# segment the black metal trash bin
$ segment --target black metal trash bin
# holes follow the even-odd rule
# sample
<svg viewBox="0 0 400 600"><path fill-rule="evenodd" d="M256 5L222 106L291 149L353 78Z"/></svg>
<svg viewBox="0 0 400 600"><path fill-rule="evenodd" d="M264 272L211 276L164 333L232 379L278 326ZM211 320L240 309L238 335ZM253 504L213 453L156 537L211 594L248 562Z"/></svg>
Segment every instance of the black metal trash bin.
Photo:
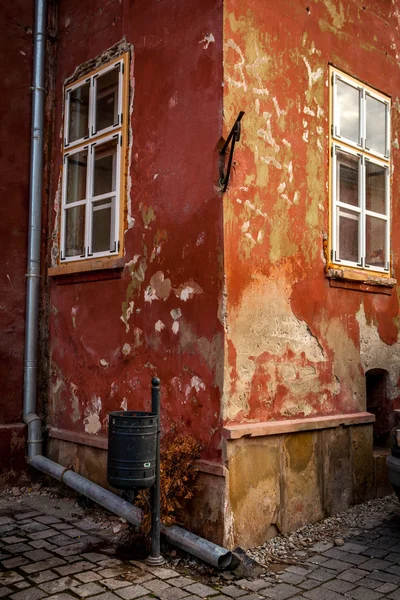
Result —
<svg viewBox="0 0 400 600"><path fill-rule="evenodd" d="M107 474L108 484L118 489L143 489L151 487L155 482L156 476L157 417L156 413L129 411L117 411L109 413L109 435Z"/></svg>

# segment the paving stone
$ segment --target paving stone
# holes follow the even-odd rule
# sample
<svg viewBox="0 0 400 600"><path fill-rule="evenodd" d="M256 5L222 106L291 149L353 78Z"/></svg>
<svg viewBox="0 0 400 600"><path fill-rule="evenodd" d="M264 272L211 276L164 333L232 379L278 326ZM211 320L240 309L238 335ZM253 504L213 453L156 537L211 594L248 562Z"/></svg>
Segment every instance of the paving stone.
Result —
<svg viewBox="0 0 400 600"><path fill-rule="evenodd" d="M378 600L384 596L380 593L363 587L358 587L346 593L346 596L355 600Z"/></svg>
<svg viewBox="0 0 400 600"><path fill-rule="evenodd" d="M67 546L71 545L71 538L66 535L63 533L56 533L58 534L54 536L50 538L49 537L49 542L56 545L60 547Z"/></svg>
<svg viewBox="0 0 400 600"><path fill-rule="evenodd" d="M171 584L172 586L179 587L184 587L192 584L196 582L195 581L189 578L181 576L179 576L179 577L168 580L167 579L167 583ZM142 583L142 581L138 581L138 583ZM246 588L249 589L253 589L251 588ZM246 582L249 583L251 582Z"/></svg>
<svg viewBox="0 0 400 600"><path fill-rule="evenodd" d="M395 591L388 596L391 600L400 600L400 590L396 590L398 591Z"/></svg>
<svg viewBox="0 0 400 600"><path fill-rule="evenodd" d="M30 587L30 583L24 580L13 584L15 588L20 589L24 589L28 587Z"/></svg>
<svg viewBox="0 0 400 600"><path fill-rule="evenodd" d="M106 586L108 589L113 590L120 589L120 588L129 586L132 582L121 580L110 578L112 579L103 579L102 581L102 585Z"/></svg>
<svg viewBox="0 0 400 600"><path fill-rule="evenodd" d="M52 558L48 559L31 564L22 566L20 569L27 573L35 573L63 565L65 561L57 557Z"/></svg>
<svg viewBox="0 0 400 600"><path fill-rule="evenodd" d="M23 578L21 575L14 571L8 571L4 573L0 573L0 586L3 585L10 585L14 584L14 583L22 580Z"/></svg>
<svg viewBox="0 0 400 600"><path fill-rule="evenodd" d="M245 579L241 579L243 580L237 580L235 583L240 586L248 590L255 592L266 587L266 583L264 579L256 579L252 581L249 581ZM173 581L170 582L173 583Z"/></svg>
<svg viewBox="0 0 400 600"><path fill-rule="evenodd" d="M282 582L289 583L294 585L298 585L300 583L304 580L304 576L288 572L285 571L285 572L281 574L280 579Z"/></svg>
<svg viewBox="0 0 400 600"><path fill-rule="evenodd" d="M322 553L332 548L333 547L333 543L320 541L322 542L318 542L311 547L310 549L318 553Z"/></svg>
<svg viewBox="0 0 400 600"><path fill-rule="evenodd" d="M120 589L115 592L118 596L124 600L133 600L147 594L147 590L140 585L131 585L131 586Z"/></svg>
<svg viewBox="0 0 400 600"><path fill-rule="evenodd" d="M128 572L126 567L124 566L122 567L115 567L103 569L99 569L98 572L101 577L105 579L108 578L115 578Z"/></svg>
<svg viewBox="0 0 400 600"><path fill-rule="evenodd" d="M101 576L93 571L85 571L87 572L78 573L73 576L83 583L88 583L93 581L97 581L101 579Z"/></svg>
<svg viewBox="0 0 400 600"><path fill-rule="evenodd" d="M99 595L93 596L89 599L92 600L119 600L118 596L117 596L111 592L106 592ZM51 600L50 598L47 600Z"/></svg>
<svg viewBox="0 0 400 600"><path fill-rule="evenodd" d="M28 576L30 577L28 578L34 582L34 583L39 584L52 580L57 578L58 576L56 573L51 570L46 570L38 573L38 574Z"/></svg>
<svg viewBox="0 0 400 600"><path fill-rule="evenodd" d="M73 593L77 594L79 597L84 598L98 594L105 591L102 587L96 583L91 582L84 584L72 588Z"/></svg>
<svg viewBox="0 0 400 600"><path fill-rule="evenodd" d="M385 570L389 573L395 574L396 575L400 575L400 566L398 565L393 565L389 567Z"/></svg>
<svg viewBox="0 0 400 600"><path fill-rule="evenodd" d="M7 546L7 552L9 552L13 554L20 554L31 550L31 547L27 544L22 542L22 543L11 544Z"/></svg>
<svg viewBox="0 0 400 600"><path fill-rule="evenodd" d="M59 531L67 530L72 528L70 523L66 523L60 522L61 523L56 523L52 524L52 528L56 529Z"/></svg>
<svg viewBox="0 0 400 600"><path fill-rule="evenodd" d="M321 587L312 590L304 593L303 597L312 600L343 600L343 596L334 591Z"/></svg>
<svg viewBox="0 0 400 600"><path fill-rule="evenodd" d="M2 542L6 544L14 544L27 541L27 538L25 537L12 536L2 537Z"/></svg>
<svg viewBox="0 0 400 600"><path fill-rule="evenodd" d="M171 587L159 593L159 598L162 600L181 600L182 598L186 598L189 600L192 596L189 595L188 592L180 588L175 587ZM228 596L220 596L219 597L227 600L231 600ZM217 597L213 596L213 600Z"/></svg>
<svg viewBox="0 0 400 600"><path fill-rule="evenodd" d="M46 596L46 593L41 590L37 588L31 588L24 590L11 595L10 598L13 600L40 600Z"/></svg>
<svg viewBox="0 0 400 600"><path fill-rule="evenodd" d="M260 590L260 594L265 597L274 600L285 600L299 593L299 589L291 585L285 583L281 583L269 588L263 589L265 590Z"/></svg>
<svg viewBox="0 0 400 600"><path fill-rule="evenodd" d="M232 598L238 598L247 594L247 590L243 590L238 587L234 585L228 585L230 586L225 586L221 588L221 590L222 594L226 595Z"/></svg>
<svg viewBox="0 0 400 600"><path fill-rule="evenodd" d="M311 571L311 570L312 569L297 565L290 565L286 570L286 572L296 573L295 574L307 576ZM263 580L258 580L261 581Z"/></svg>
<svg viewBox="0 0 400 600"><path fill-rule="evenodd" d="M73 578L69 577L62 577L64 578L59 578L55 580L48 581L39 585L40 588L49 594L53 594L61 592L76 586L76 582Z"/></svg>
<svg viewBox="0 0 400 600"><path fill-rule="evenodd" d="M393 563L399 564L400 562L400 553L395 552L391 552L387 554L386 553L385 559Z"/></svg>
<svg viewBox="0 0 400 600"><path fill-rule="evenodd" d="M302 588L302 590L310 590L320 585L320 582L316 580L308 579L307 579L298 585L300 586L298 587Z"/></svg>
<svg viewBox="0 0 400 600"><path fill-rule="evenodd" d="M387 572L381 572L373 571L369 573L369 577L377 580L382 582L386 582L396 584L398 585L400 582L400 578L398 575Z"/></svg>
<svg viewBox="0 0 400 600"><path fill-rule="evenodd" d="M30 550L29 552L24 552L24 556L29 559L36 562L37 561L44 560L48 558L51 558L53 556L49 552L42 549L38 549L34 550Z"/></svg>
<svg viewBox="0 0 400 600"><path fill-rule="evenodd" d="M2 517L0 517L0 526L12 524L15 525L15 520L10 517L4 516Z"/></svg>
<svg viewBox="0 0 400 600"><path fill-rule="evenodd" d="M14 519L18 521L20 521L35 518L33 517L41 516L41 513L40 513L36 511L30 511L26 512L23 512L14 514Z"/></svg>
<svg viewBox="0 0 400 600"><path fill-rule="evenodd" d="M389 554L388 549L375 548L371 547L362 553L362 555L372 558L384 558ZM392 561L395 562L397 561Z"/></svg>
<svg viewBox="0 0 400 600"><path fill-rule="evenodd" d="M49 525L53 524L54 523L59 523L62 521L56 517L48 515L42 515L44 516L39 516L35 517L35 521L36 521L42 524Z"/></svg>
<svg viewBox="0 0 400 600"><path fill-rule="evenodd" d="M355 584L349 582L337 579L336 579L326 582L321 587L326 588L339 593L345 593L350 590L357 586L353 585Z"/></svg>
<svg viewBox="0 0 400 600"><path fill-rule="evenodd" d="M63 530L63 533L71 538L77 538L86 535L82 530L75 528L69 528L71 529L67 529Z"/></svg>
<svg viewBox="0 0 400 600"><path fill-rule="evenodd" d="M76 555L80 553L80 552L86 548L85 544L78 542L79 543L72 544L68 546L68 545L55 549L54 552L63 556L64 557Z"/></svg>
<svg viewBox="0 0 400 600"><path fill-rule="evenodd" d="M397 588L398 587L394 584L389 583L385 583L375 590L384 594L389 594L387 593L394 592Z"/></svg>
<svg viewBox="0 0 400 600"><path fill-rule="evenodd" d="M317 580L321 582L324 582L337 576L337 573L324 567L319 567L319 568L313 571L308 576L309 578Z"/></svg>
<svg viewBox="0 0 400 600"><path fill-rule="evenodd" d="M9 593L10 595L12 592L12 590L10 588L6 587L0 587L0 598L9 597Z"/></svg>
<svg viewBox="0 0 400 600"><path fill-rule="evenodd" d="M46 600L76 600L76 596L71 596L73 595L66 593L68 592L62 592L64 593L57 594L50 597L46 597Z"/></svg>
<svg viewBox="0 0 400 600"><path fill-rule="evenodd" d="M73 575L82 571L89 570L93 568L93 564L87 561L77 561L77 562L56 568L55 570L62 576Z"/></svg>
<svg viewBox="0 0 400 600"><path fill-rule="evenodd" d="M390 562L385 560L379 559L375 559L375 558L367 561L362 564L362 569L370 571L375 570L383 570L388 569L388 568L393 566L393 563Z"/></svg>
<svg viewBox="0 0 400 600"><path fill-rule="evenodd" d="M103 567L115 567L123 565L124 563L123 561L118 559L112 558L106 558L101 561L98 562L99 565Z"/></svg>
<svg viewBox="0 0 400 600"><path fill-rule="evenodd" d="M95 563L98 563L108 557L104 554L92 552L85 552L87 553L82 553L81 556L85 559Z"/></svg>
<svg viewBox="0 0 400 600"><path fill-rule="evenodd" d="M332 570L333 570L337 572L341 572L348 569L352 567L351 563L335 559L331 559L326 562L323 565L324 569L325 567Z"/></svg>
<svg viewBox="0 0 400 600"><path fill-rule="evenodd" d="M160 579L164 580L179 576L179 573L171 569L169 569L161 567L147 567L147 570Z"/></svg>
<svg viewBox="0 0 400 600"><path fill-rule="evenodd" d="M11 569L16 568L29 563L28 559L22 556L19 556L4 560L1 561L3 566L7 569Z"/></svg>
<svg viewBox="0 0 400 600"><path fill-rule="evenodd" d="M369 558L363 554L353 554L347 553L346 562L350 563L355 566L362 566L362 564L368 560L369 560Z"/></svg>
<svg viewBox="0 0 400 600"><path fill-rule="evenodd" d="M347 542L341 548L341 550L347 552L357 554L359 554L368 549L368 547L367 546L355 543Z"/></svg>
<svg viewBox="0 0 400 600"><path fill-rule="evenodd" d="M163 581L157 579L153 579L144 583L144 587L148 590L150 590L152 593L157 594L162 591L170 588L171 586L167 583Z"/></svg>
<svg viewBox="0 0 400 600"><path fill-rule="evenodd" d="M57 531L50 528L46 528L46 529L33 532L33 533L28 534L30 539L33 540L39 540L46 539L52 537L58 533Z"/></svg>
<svg viewBox="0 0 400 600"><path fill-rule="evenodd" d="M26 523L20 523L19 526L24 532L33 533L41 531L47 530L50 528L46 525L44 525L39 523L35 521L30 521Z"/></svg>
<svg viewBox="0 0 400 600"><path fill-rule="evenodd" d="M193 584L185 587L184 589L193 594L195 594L201 597L206 597L219 594L218 593L218 591L210 587L200 583L195 583ZM146 583L146 587L148 587L148 584Z"/></svg>
<svg viewBox="0 0 400 600"><path fill-rule="evenodd" d="M364 571L360 569L354 568L353 568L338 574L337 578L350 582L355 582L362 578L363 577L365 577L369 575L369 571Z"/></svg>
<svg viewBox="0 0 400 600"><path fill-rule="evenodd" d="M47 541L42 539L43 540L37 540L29 541L29 545L36 549L54 550L55 546Z"/></svg>
<svg viewBox="0 0 400 600"><path fill-rule="evenodd" d="M366 588L371 589L375 589L381 585L381 582L378 581L369 577L365 577L358 581L357 582L357 586L365 587Z"/></svg>

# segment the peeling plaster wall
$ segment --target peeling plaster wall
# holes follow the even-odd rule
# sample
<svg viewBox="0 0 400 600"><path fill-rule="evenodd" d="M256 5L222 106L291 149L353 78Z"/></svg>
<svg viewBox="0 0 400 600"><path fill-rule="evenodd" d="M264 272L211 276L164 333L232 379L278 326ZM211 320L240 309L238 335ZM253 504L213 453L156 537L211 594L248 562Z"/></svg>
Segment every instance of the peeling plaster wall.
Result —
<svg viewBox="0 0 400 600"><path fill-rule="evenodd" d="M237 0L226 0L224 4L224 135L230 130L239 111L244 110L241 139L235 150L235 163L228 191L224 197L226 346L223 414L225 424L357 412L366 409L365 370L378 367L390 372L390 395L396 407L399 401L398 297L394 289L390 295L331 287L325 273L323 241L329 229L328 164L329 103L328 64L332 64L392 97L392 223L393 276L398 277L400 233L396 224L399 220L398 148L400 95L399 38L399 11L395 2L322 0L275 2L249 1L245 6Z"/></svg>
<svg viewBox="0 0 400 600"><path fill-rule="evenodd" d="M50 263L57 254L62 118L62 91L64 82L82 64L95 58L119 42L131 48L131 136L124 267L120 277L109 274L72 277L65 281L50 277L50 355L51 381L48 406L48 425L91 435L107 435L107 412L119 409L150 409L150 379L157 375L162 380L162 430L191 432L203 445L203 458L216 459L220 458L220 401L223 379L223 328L217 317L223 282L221 198L215 184L218 178L218 155L216 148L222 125L222 4L220 0L177 2L122 2L114 0L104 3L99 0L91 4L61 1L58 7L58 44L54 138L53 142L52 223L53 236Z"/></svg>
<svg viewBox="0 0 400 600"><path fill-rule="evenodd" d="M0 119L0 188L1 192L0 213L0 425L1 438L0 447L0 486L11 476L16 477L19 471L24 469L24 452L25 428L19 425L22 413L25 306L25 284L28 217L31 97L33 1L10 3L3 1L0 8L1 17L0 22L0 76L2 84Z"/></svg>

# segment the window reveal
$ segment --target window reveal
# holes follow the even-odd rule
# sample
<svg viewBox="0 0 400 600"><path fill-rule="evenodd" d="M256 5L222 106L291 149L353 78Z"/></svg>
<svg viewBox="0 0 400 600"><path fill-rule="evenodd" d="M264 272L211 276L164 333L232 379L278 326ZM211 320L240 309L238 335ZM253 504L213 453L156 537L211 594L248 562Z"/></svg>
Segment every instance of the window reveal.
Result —
<svg viewBox="0 0 400 600"><path fill-rule="evenodd" d="M124 100L127 93L123 75L126 55L80 81L66 88L64 139L64 147L61 230L61 261L68 261L117 254L119 250L122 189L123 182L121 177L123 144Z"/></svg>
<svg viewBox="0 0 400 600"><path fill-rule="evenodd" d="M390 159L389 153L390 133L390 99L373 91L333 69L331 69L333 97L331 163L332 179L331 240L332 250L331 254L332 262L344 265L385 272L389 272L390 260Z"/></svg>

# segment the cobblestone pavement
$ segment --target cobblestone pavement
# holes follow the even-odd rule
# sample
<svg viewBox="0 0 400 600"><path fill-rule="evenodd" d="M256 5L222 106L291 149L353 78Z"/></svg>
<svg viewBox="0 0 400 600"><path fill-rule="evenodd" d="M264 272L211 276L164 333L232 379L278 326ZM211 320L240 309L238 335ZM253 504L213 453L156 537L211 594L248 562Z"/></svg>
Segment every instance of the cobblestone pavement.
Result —
<svg viewBox="0 0 400 600"><path fill-rule="evenodd" d="M10 598L14 600L67 600L82 598L93 600L125 600L158 598L162 600L209 598L213 600L227 600L234 598L245 600L267 599L274 600L298 599L329 600L348 598L356 600L400 599L400 515L391 515L389 519L349 540L341 548L325 542L318 544L314 555L306 559L302 565L290 565L280 574L278 583L271 578L238 579L213 587L168 567L150 568L142 562L116 559L112 549L101 550L102 538L97 536L96 526L80 518L58 517L25 507L21 504L0 513L0 598Z"/></svg>

